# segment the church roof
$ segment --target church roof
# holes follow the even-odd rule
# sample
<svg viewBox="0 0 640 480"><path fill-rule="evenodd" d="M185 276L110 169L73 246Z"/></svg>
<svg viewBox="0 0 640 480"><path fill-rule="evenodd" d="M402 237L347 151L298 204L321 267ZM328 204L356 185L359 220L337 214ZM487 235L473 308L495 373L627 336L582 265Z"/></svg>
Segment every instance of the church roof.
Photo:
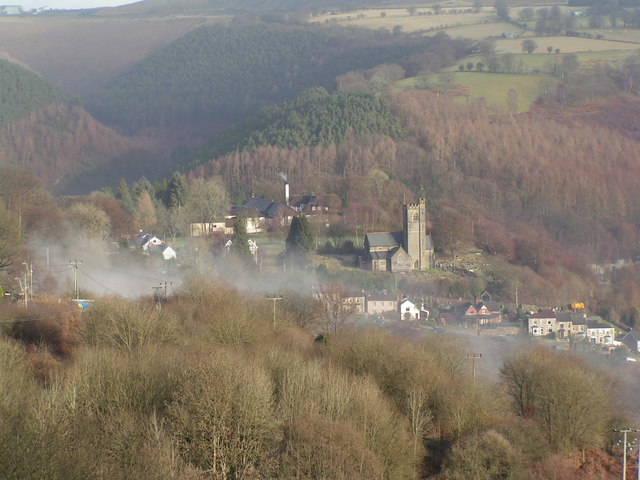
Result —
<svg viewBox="0 0 640 480"><path fill-rule="evenodd" d="M384 260L388 258L388 251L384 251L382 252L371 252L370 254L371 260Z"/></svg>
<svg viewBox="0 0 640 480"><path fill-rule="evenodd" d="M381 232L377 233L369 233L366 235L367 241L370 247L398 247L402 245L402 232Z"/></svg>

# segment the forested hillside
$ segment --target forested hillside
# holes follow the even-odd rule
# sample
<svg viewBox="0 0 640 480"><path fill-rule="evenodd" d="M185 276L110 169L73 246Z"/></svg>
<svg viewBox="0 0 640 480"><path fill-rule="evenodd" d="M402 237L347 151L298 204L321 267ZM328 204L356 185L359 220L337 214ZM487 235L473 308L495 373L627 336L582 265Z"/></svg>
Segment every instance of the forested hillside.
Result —
<svg viewBox="0 0 640 480"><path fill-rule="evenodd" d="M377 133L396 138L406 133L399 121L391 112L387 104L378 95L365 93L343 93L329 94L324 88L313 88L292 100L277 106L266 107L257 114L213 138L195 157L190 164L195 165L236 150L252 149L265 145L293 149L308 146L341 144L348 132L358 135Z"/></svg>
<svg viewBox="0 0 640 480"><path fill-rule="evenodd" d="M154 166L160 174L168 172L168 166L164 164L165 171L161 171L165 155L146 141L127 139L95 121L75 100L68 98L55 84L20 66L0 59L0 164L19 166L29 170L55 192L65 192L71 185L73 191L85 193L94 188L100 188L107 182L117 182L122 176L124 170L141 175L135 164L142 164L151 157L153 150ZM115 173L113 168L104 168L113 161L127 164L125 169L121 168ZM86 173L95 171L100 166L103 174L91 180ZM77 181L76 177L82 173L86 175L83 181ZM109 177L108 172L112 172L113 176Z"/></svg>
<svg viewBox="0 0 640 480"><path fill-rule="evenodd" d="M58 102L66 102L65 95L55 84L24 68L5 60L0 60L0 126L24 117L48 105Z"/></svg>
<svg viewBox="0 0 640 480"><path fill-rule="evenodd" d="M473 240L538 275L540 283L527 281L532 297L541 298L565 287L587 275L584 262L628 258L638 253L640 211L636 198L640 183L640 164L637 155L640 145L626 135L594 122L590 125L571 123L565 115L560 122L545 114L494 116L482 105L460 105L447 98L424 90L392 94L391 106L409 132L407 138L395 139L385 135L352 136L335 146L283 149L269 146L233 153L196 169L194 175L222 175L233 194L241 196L247 192L279 192L279 172L286 172L294 191L315 191L335 193L342 197L349 213L350 203L357 203L359 221L369 232L392 225L405 195L413 193L429 197L434 241L443 254L456 245ZM512 284L493 285L495 292L512 295ZM496 278L506 279L508 275L499 273Z"/></svg>
<svg viewBox="0 0 640 480"><path fill-rule="evenodd" d="M433 49L434 54L444 56L451 62L464 53L469 46L468 42L437 38L395 36L389 33L359 30L257 24L237 27L202 27L162 49L110 83L105 88L86 100L89 111L102 121L134 132L147 127L229 123L240 119L266 105L292 98L309 87L318 86L333 89L337 76L352 70L365 69L388 62L401 62L415 53Z"/></svg>

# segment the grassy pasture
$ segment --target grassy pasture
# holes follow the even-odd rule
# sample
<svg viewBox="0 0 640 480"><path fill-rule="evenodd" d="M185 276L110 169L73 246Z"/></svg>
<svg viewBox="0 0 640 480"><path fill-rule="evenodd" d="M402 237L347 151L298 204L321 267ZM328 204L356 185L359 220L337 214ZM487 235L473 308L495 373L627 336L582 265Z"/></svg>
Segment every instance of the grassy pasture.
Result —
<svg viewBox="0 0 640 480"><path fill-rule="evenodd" d="M460 26L481 24L486 20L487 14L482 12L478 13L462 14L416 15L411 16L406 8L398 9L388 8L390 9L376 9L358 10L353 12L313 17L312 21L323 23L329 22L374 29L384 29L391 30L397 25L401 25L404 32L413 32L423 30L429 30ZM418 11L428 11L432 9L419 9ZM363 17L358 18L359 14Z"/></svg>
<svg viewBox="0 0 640 480"><path fill-rule="evenodd" d="M498 37L504 32L508 32L512 33L517 37L526 31L512 24L504 22L497 22L495 23L484 23L472 25L467 25L458 27L454 27L443 29L447 34L454 38L460 37L473 39L474 40L482 40L491 37Z"/></svg>
<svg viewBox="0 0 640 480"><path fill-rule="evenodd" d="M594 35L602 35L605 40L610 40L622 42L632 42L640 44L640 29L611 29L606 28L602 29L585 29L580 31Z"/></svg>
<svg viewBox="0 0 640 480"><path fill-rule="evenodd" d="M508 109L507 98L509 90L514 89L517 94L517 112L527 112L540 94L543 82L551 77L545 74L497 74L471 71L473 72L454 72L453 82L463 94L456 97L456 101L464 102L484 100L490 108L503 111ZM427 79L423 77L413 77L396 82L395 88L402 90L414 88L424 88L428 85L437 86L439 81L436 75Z"/></svg>
<svg viewBox="0 0 640 480"><path fill-rule="evenodd" d="M531 37L538 45L538 49L533 53L541 53L546 52L546 46L553 46L554 49L559 48L561 53L589 52L598 51L627 51L639 49L639 44L623 42L618 42L606 40L600 40L585 38L561 36L546 36L544 37ZM522 53L522 39L500 39L496 41L496 51L499 53Z"/></svg>
<svg viewBox="0 0 640 480"><path fill-rule="evenodd" d="M87 18L61 16L57 17L0 17L0 50L57 83L65 90L74 94L87 93L129 68L162 46L166 45L202 24L220 20L213 17L163 17L139 19Z"/></svg>
<svg viewBox="0 0 640 480"><path fill-rule="evenodd" d="M517 112L526 112L540 95L542 82L551 77L543 74L496 74L476 72L457 72L454 82L466 90L466 95L457 98L458 101L478 100L484 99L491 108L508 110L507 97L509 90L513 89L517 94Z"/></svg>

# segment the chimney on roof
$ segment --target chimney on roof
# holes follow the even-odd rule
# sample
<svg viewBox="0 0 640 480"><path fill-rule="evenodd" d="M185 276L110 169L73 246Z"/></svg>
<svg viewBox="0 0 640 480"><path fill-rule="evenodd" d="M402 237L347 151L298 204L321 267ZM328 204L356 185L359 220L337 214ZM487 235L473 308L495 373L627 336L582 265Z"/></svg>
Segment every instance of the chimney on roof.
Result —
<svg viewBox="0 0 640 480"><path fill-rule="evenodd" d="M285 203L288 207L289 203L290 197L289 185L288 181L285 180Z"/></svg>

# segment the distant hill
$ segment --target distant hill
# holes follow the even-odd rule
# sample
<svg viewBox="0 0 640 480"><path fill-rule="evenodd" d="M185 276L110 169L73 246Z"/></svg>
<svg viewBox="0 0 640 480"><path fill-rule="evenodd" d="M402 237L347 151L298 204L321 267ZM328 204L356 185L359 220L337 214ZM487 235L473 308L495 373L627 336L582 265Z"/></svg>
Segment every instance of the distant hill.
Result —
<svg viewBox="0 0 640 480"><path fill-rule="evenodd" d="M123 171L115 172L116 177L112 179L104 175L108 171L105 167L115 161L122 163L127 160L128 167L124 171L136 171L135 165L151 157L150 149L141 142L123 138L110 129L94 120L79 104L77 100L70 99L53 83L22 67L0 59L0 164L16 165L28 169L55 192L68 192L70 187L76 192L84 192L107 185L111 180L115 183L122 175ZM92 171L101 167L103 174L90 182L88 178L74 184L74 180L79 174ZM165 173L160 168L162 155L156 152L154 163L160 175Z"/></svg>
<svg viewBox="0 0 640 480"><path fill-rule="evenodd" d="M223 13L256 13L269 11L290 12L305 10L310 11L332 9L351 9L391 4L383 0L145 0L128 5L108 9L110 14L118 13L125 14L144 14L175 13L201 11Z"/></svg>
<svg viewBox="0 0 640 480"><path fill-rule="evenodd" d="M368 93L343 93L329 94L324 88L313 88L294 99L277 106L266 107L255 115L228 130L214 137L209 144L199 151L191 162L191 167L230 152L267 145L292 149L308 146L340 144L349 130L357 135L373 133L382 134L397 138L402 136L406 133L400 122L391 112L388 106L378 96Z"/></svg>
<svg viewBox="0 0 640 480"><path fill-rule="evenodd" d="M0 125L5 125L30 114L49 104L66 101L65 95L57 86L34 73L6 60L0 60Z"/></svg>
<svg viewBox="0 0 640 480"><path fill-rule="evenodd" d="M292 98L306 89L315 86L333 89L337 76L353 70L365 69L388 62L401 62L413 54L435 48L438 42L426 37L395 36L387 32L354 29L288 26L276 24L258 24L238 27L202 27L181 38L147 58L85 100L87 108L97 118L109 125L116 125L131 133L149 127L167 127L192 124L228 124L240 120L264 106Z"/></svg>
<svg viewBox="0 0 640 480"><path fill-rule="evenodd" d="M223 21L209 16L146 18L120 17L116 19L105 17L69 15L61 16L38 16L0 17L0 54L5 53L54 82L69 94L80 95L93 91L130 68L153 52L207 22Z"/></svg>

